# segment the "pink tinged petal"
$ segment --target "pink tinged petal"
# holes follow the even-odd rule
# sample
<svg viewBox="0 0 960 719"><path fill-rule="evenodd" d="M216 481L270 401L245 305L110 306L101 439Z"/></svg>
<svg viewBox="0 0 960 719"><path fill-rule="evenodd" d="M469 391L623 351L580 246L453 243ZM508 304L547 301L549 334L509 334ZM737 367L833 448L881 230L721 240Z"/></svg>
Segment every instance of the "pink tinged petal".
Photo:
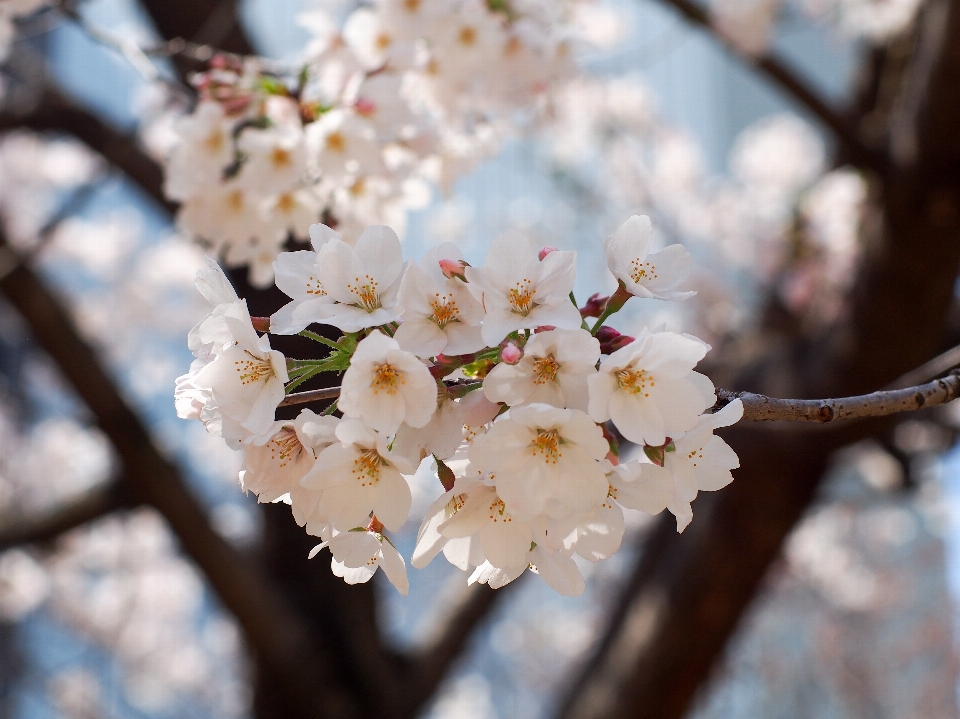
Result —
<svg viewBox="0 0 960 719"><path fill-rule="evenodd" d="M467 571L471 568L483 564L486 560L483 554L477 537L473 536L462 538L450 539L443 547L444 556L450 563L463 571Z"/></svg>
<svg viewBox="0 0 960 719"><path fill-rule="evenodd" d="M635 482L622 482L617 484L617 502L623 506L654 515L663 511L672 500L674 495L674 482L673 475L668 469L651 464L637 464L640 473Z"/></svg>
<svg viewBox="0 0 960 719"><path fill-rule="evenodd" d="M405 524L409 514L412 501L412 496L410 488L407 482L399 472L392 468L385 466L380 471L380 480L375 486L376 497L372 508L377 517L387 529L394 531L398 530Z"/></svg>
<svg viewBox="0 0 960 719"><path fill-rule="evenodd" d="M309 234L312 245L315 251L319 252L322 246L332 239L341 240L340 236L336 231L325 225L317 223L309 226Z"/></svg>
<svg viewBox="0 0 960 719"><path fill-rule="evenodd" d="M468 580L468 586L477 582L488 585L491 589L498 589L510 583L523 574L526 570L526 566L518 568L508 569L502 569L495 567L487 562L477 567Z"/></svg>
<svg viewBox="0 0 960 719"><path fill-rule="evenodd" d="M630 262L636 259L641 261L645 260L649 252L653 237L652 225L648 216L633 215L621 225L613 235L607 238L604 244L608 267L612 273L620 279L625 279L620 276L628 271Z"/></svg>
<svg viewBox="0 0 960 719"><path fill-rule="evenodd" d="M686 379L694 384L703 397L707 408L716 403L716 396L714 384L709 378L702 374L694 371L687 375ZM721 424L715 426L727 426Z"/></svg>
<svg viewBox="0 0 960 719"><path fill-rule="evenodd" d="M301 486L309 489L320 490L349 481L352 477L351 472L360 453L355 446L337 443L328 447L321 452L311 470L300 481Z"/></svg>
<svg viewBox="0 0 960 719"><path fill-rule="evenodd" d="M687 379L675 381L657 381L655 386L648 387L649 397L644 399L658 408L662 417L664 430L668 436L675 436L682 432L688 431L696 427L698 419L702 413L709 405L696 385ZM654 445L663 444L652 440L647 442Z"/></svg>
<svg viewBox="0 0 960 719"><path fill-rule="evenodd" d="M570 410L569 420L564 424L561 434L565 440L576 443L593 459L598 461L604 458L609 450L609 445L603 434L602 429L584 413L577 410Z"/></svg>
<svg viewBox="0 0 960 719"><path fill-rule="evenodd" d="M313 323L324 323L326 310L322 309L331 304L332 300L324 298L310 299L300 302L293 302L286 305L271 317L271 330L280 334L295 334Z"/></svg>
<svg viewBox="0 0 960 719"><path fill-rule="evenodd" d="M569 300L569 295L573 288L576 276L576 252L568 251L555 251L547 256L539 265L534 300L539 304L554 305L562 303L572 304Z"/></svg>
<svg viewBox="0 0 960 719"><path fill-rule="evenodd" d="M504 522L503 517L497 517L498 521L489 520L481 530L479 534L480 543L484 554L489 562L494 566L502 569L515 568L525 568L529 562L528 556L532 539L532 531L530 525L510 518Z"/></svg>
<svg viewBox="0 0 960 719"><path fill-rule="evenodd" d="M611 499L603 504L582 523L578 535L575 550L580 556L592 562L607 559L619 550L625 529L622 508Z"/></svg>
<svg viewBox="0 0 960 719"><path fill-rule="evenodd" d="M616 379L612 373L602 371L596 374L588 376L587 383L589 399L588 404L588 413L595 422L604 422L610 419L610 401L618 389Z"/></svg>
<svg viewBox="0 0 960 719"><path fill-rule="evenodd" d="M733 449L720 437L712 436L703 451L704 458L712 465L728 470L737 469L740 465L739 458Z"/></svg>
<svg viewBox="0 0 960 719"><path fill-rule="evenodd" d="M538 573L548 585L563 596L580 596L585 588L584 580L574 560L570 557L564 556L558 552L550 551L539 545L530 553L530 559L534 564Z"/></svg>
<svg viewBox="0 0 960 719"><path fill-rule="evenodd" d="M437 530L444 536L450 538L458 538L470 536L477 533L485 526L490 506L496 503L497 499L496 493L492 488L484 486L469 493L467 499L462 508L439 525Z"/></svg>
<svg viewBox="0 0 960 719"><path fill-rule="evenodd" d="M354 568L349 568L339 562L334 558L331 563L331 568L334 575L344 579L345 583L352 585L366 583L372 578L376 571L377 565Z"/></svg>
<svg viewBox="0 0 960 719"><path fill-rule="evenodd" d="M572 511L584 512L602 502L607 495L608 483L605 475L598 462L590 458L579 446L567 446L559 463L560 471L560 479L553 486L552 495Z"/></svg>
<svg viewBox="0 0 960 719"><path fill-rule="evenodd" d="M424 358L433 357L444 352L448 342L447 334L433 322L421 317L416 317L405 318L395 334L395 338L402 349Z"/></svg>
<svg viewBox="0 0 960 719"><path fill-rule="evenodd" d="M246 420L240 425L254 434L261 434L267 431L273 423L276 409L280 402L284 397L284 387L280 379L274 376L267 381L253 405Z"/></svg>
<svg viewBox="0 0 960 719"><path fill-rule="evenodd" d="M490 402L497 403L503 402L512 405L519 404L524 401L526 394L521 390L524 384L531 381L526 363L522 366L505 364L498 364L484 378L482 387L483 393Z"/></svg>
<svg viewBox="0 0 960 719"><path fill-rule="evenodd" d="M335 559L350 568L365 566L380 554L381 548L381 542L375 535L369 532L346 532L333 537L328 544Z"/></svg>
<svg viewBox="0 0 960 719"><path fill-rule="evenodd" d="M363 283L366 279L367 271L362 262L355 253L353 248L341 240L331 239L319 250L317 260L318 278L330 297L334 300L348 304L356 303L357 299L347 286L355 286L358 281Z"/></svg>
<svg viewBox="0 0 960 719"><path fill-rule="evenodd" d="M642 283L656 295L663 291L673 290L688 278L691 270L692 258L689 252L680 244L675 244L666 247L662 250L647 257L647 261L656 268L656 277L649 279ZM683 292L679 294L696 294Z"/></svg>
<svg viewBox="0 0 960 719"><path fill-rule="evenodd" d="M664 422L658 407L646 398L639 398L625 391L618 391L612 394L609 404L610 416L615 426L626 438L635 443L656 446L664 444L666 436L664 428Z"/></svg>
<svg viewBox="0 0 960 719"><path fill-rule="evenodd" d="M403 558L393 545L385 539L382 543L380 565L383 569L385 574L389 580L400 593L405 596L409 593L409 584L405 564Z"/></svg>
<svg viewBox="0 0 960 719"><path fill-rule="evenodd" d="M418 532L416 545L411 558L411 565L417 568L425 568L440 551L448 540L438 532L438 527L447 517L445 509L453 497L453 490L446 492L433 502L427 510Z"/></svg>
<svg viewBox="0 0 960 719"><path fill-rule="evenodd" d="M484 262L483 269L493 281L494 286L504 292L512 288L515 282L525 277L533 281L540 271L536 245L532 240L516 230L510 230L496 237L491 244Z"/></svg>
<svg viewBox="0 0 960 719"><path fill-rule="evenodd" d="M354 248L356 255L362 263L367 272L377 280L384 289L400 277L403 266L401 245L398 236L391 228L383 225L374 225L366 229L358 240Z"/></svg>
<svg viewBox="0 0 960 719"><path fill-rule="evenodd" d="M474 326L460 322L446 325L443 331L446 336L446 345L443 351L446 355L454 356L472 353L483 349L486 345L482 338L480 326Z"/></svg>
<svg viewBox="0 0 960 719"><path fill-rule="evenodd" d="M567 298L555 305L538 305L527 315L523 324L523 329L531 329L540 326L552 326L563 329L573 329L581 326L582 319L577 308Z"/></svg>
<svg viewBox="0 0 960 719"><path fill-rule="evenodd" d="M352 481L331 487L323 491L318 506L319 512L330 520L339 531L346 532L356 527L365 525L373 508L372 493L368 487L361 487L359 481Z"/></svg>
<svg viewBox="0 0 960 719"><path fill-rule="evenodd" d="M315 297L319 299L316 294L319 288L316 276L316 253L311 251L297 251L295 252L283 252L279 254L273 264L275 276L275 283L282 292L292 299L297 300L303 300Z"/></svg>
<svg viewBox="0 0 960 719"><path fill-rule="evenodd" d="M557 382L563 398L564 406L571 409L587 412L589 405L589 397L587 380L589 375L585 374L578 374L574 375L565 373L558 374Z"/></svg>

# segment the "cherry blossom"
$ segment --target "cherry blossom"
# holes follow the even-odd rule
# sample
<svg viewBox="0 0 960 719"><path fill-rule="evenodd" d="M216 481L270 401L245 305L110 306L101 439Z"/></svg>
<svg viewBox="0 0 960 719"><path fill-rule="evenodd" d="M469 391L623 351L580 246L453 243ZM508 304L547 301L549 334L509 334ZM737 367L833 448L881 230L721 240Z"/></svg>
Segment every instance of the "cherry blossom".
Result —
<svg viewBox="0 0 960 719"><path fill-rule="evenodd" d="M328 447L320 453L312 470L302 478L301 484L309 489L323 490L318 502L317 513L341 532L365 524L372 511L388 529L397 530L406 521L412 499L409 485L400 472L412 473L414 467L403 458L388 450L387 437L365 426L357 419L343 419L336 428L336 437L341 441Z"/></svg>
<svg viewBox="0 0 960 719"><path fill-rule="evenodd" d="M317 254L317 279L333 302L303 306L292 311L293 322L330 324L346 332L355 332L365 328L384 325L397 319L402 310L397 301L404 268L399 239L390 227L374 226L364 231L354 247L334 236L327 240Z"/></svg>
<svg viewBox="0 0 960 719"><path fill-rule="evenodd" d="M284 395L284 385L288 378L285 357L279 352L271 349L268 335L258 336L252 325L244 300L231 304L222 317L232 337L231 342L219 350L215 348L216 358L200 370L193 379L193 384L197 389L209 391L219 413L250 434L262 434L270 428L274 420L274 411ZM242 439L224 424L224 437Z"/></svg>
<svg viewBox="0 0 960 719"><path fill-rule="evenodd" d="M482 330L482 338L487 345L495 345L512 332L546 325L573 330L581 326L581 318L579 312L569 299L576 275L575 252L557 251L546 256L541 262L538 258L538 249L533 241L515 230L499 236L491 243L483 268L466 267L465 272L469 289L483 305L485 313Z"/></svg>
<svg viewBox="0 0 960 719"><path fill-rule="evenodd" d="M684 300L697 293L690 291L680 291L675 288L688 278L692 261L689 253L680 245L671 245L658 252L650 254L653 232L649 217L633 215L612 235L604 243L608 267L629 293L635 296L668 300Z"/></svg>
<svg viewBox="0 0 960 719"><path fill-rule="evenodd" d="M608 483L598 462L606 456L609 446L600 429L583 411L556 408L542 403L511 409L508 416L495 422L489 431L475 439L469 451L470 462L480 471L495 474L498 495L506 502L512 514L527 520L543 513L558 517L571 512L583 512L600 503L607 494Z"/></svg>
<svg viewBox="0 0 960 719"><path fill-rule="evenodd" d="M311 558L323 548L328 546L333 556L331 565L334 575L343 578L347 584L365 583L371 579L378 567L382 567L388 579L402 595L408 595L409 587L404 560L390 541L380 532L369 531L357 528L359 530L336 533L330 540L315 547L310 554Z"/></svg>
<svg viewBox="0 0 960 719"><path fill-rule="evenodd" d="M678 532L682 532L692 519L693 514L690 504L696 497L699 491L716 491L730 483L733 478L730 470L740 467L738 457L722 438L712 435L715 428L733 425L743 416L743 406L740 400L734 400L716 413L702 415L695 428L673 442L674 447L664 452L663 466L642 464L642 480L654 493L668 498L664 506L676 516Z"/></svg>
<svg viewBox="0 0 960 719"><path fill-rule="evenodd" d="M394 434L404 422L415 429L426 425L437 410L437 384L427 368L415 355L400 349L399 342L375 330L358 344L342 382L339 406L345 415L361 419L367 426L386 434Z"/></svg>
<svg viewBox="0 0 960 719"><path fill-rule="evenodd" d="M557 329L535 334L524 346L522 358L516 364L504 362L494 367L484 380L483 391L489 400L515 406L530 403L542 403L586 411L588 406L587 377L596 373L595 366L600 357L600 342L588 332L582 329L568 330Z"/></svg>
<svg viewBox="0 0 960 719"><path fill-rule="evenodd" d="M462 355L481 350L486 344L482 338L480 324L484 315L483 308L470 292L464 282L444 275L441 263L462 262L462 254L453 243L445 243L427 252L422 261L408 268L400 285L399 304L404 307L403 320L394 337L402 348L422 357L431 357L443 353L449 355Z"/></svg>
<svg viewBox="0 0 960 719"><path fill-rule="evenodd" d="M313 224L309 229L313 251L306 250L280 253L273 265L276 286L293 300L271 316L270 331L277 334L294 334L303 330L310 322L310 316L315 314L317 306L335 301L330 296L318 279L317 254L330 239L341 240L340 235L330 228L321 224ZM295 322L293 318L293 312L297 312L299 321Z"/></svg>
<svg viewBox="0 0 960 719"><path fill-rule="evenodd" d="M645 328L635 340L601 360L598 374L588 377L590 415L597 423L612 420L617 429L630 441L658 446L664 444L667 436L676 436L694 427L700 414L715 402L713 384L704 376L692 370L705 355L709 347L695 338L670 332L651 332Z"/></svg>

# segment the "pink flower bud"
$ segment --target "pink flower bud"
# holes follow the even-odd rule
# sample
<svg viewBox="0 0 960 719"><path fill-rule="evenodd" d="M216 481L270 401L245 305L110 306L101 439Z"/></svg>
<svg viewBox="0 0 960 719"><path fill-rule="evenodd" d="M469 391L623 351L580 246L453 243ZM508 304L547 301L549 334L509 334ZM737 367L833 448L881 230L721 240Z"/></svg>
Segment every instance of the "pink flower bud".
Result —
<svg viewBox="0 0 960 719"><path fill-rule="evenodd" d="M505 345L501 351L500 358L503 363L510 365L515 365L520 361L523 356L523 350L512 342Z"/></svg>
<svg viewBox="0 0 960 719"><path fill-rule="evenodd" d="M444 276L450 279L457 277L461 279L465 279L465 275L464 268L470 265L461 260L441 259L439 261L439 265Z"/></svg>
<svg viewBox="0 0 960 719"><path fill-rule="evenodd" d="M601 343L609 342L620 336L620 332L611 327L604 325L596 331L595 335Z"/></svg>
<svg viewBox="0 0 960 719"><path fill-rule="evenodd" d="M254 328L257 332L268 333L270 330L270 317L251 317L251 321Z"/></svg>
<svg viewBox="0 0 960 719"><path fill-rule="evenodd" d="M556 329L556 327L551 325L542 325L534 328L534 334L539 333L551 331Z"/></svg>
<svg viewBox="0 0 960 719"><path fill-rule="evenodd" d="M599 317L601 314L606 303L609 298L608 296L603 296L599 293L596 293L588 299L586 305L580 309L581 317L585 318L590 317Z"/></svg>
<svg viewBox="0 0 960 719"><path fill-rule="evenodd" d="M357 113L363 116L368 116L374 113L376 109L375 103L363 97L357 99L355 106Z"/></svg>
<svg viewBox="0 0 960 719"><path fill-rule="evenodd" d="M558 251L559 248L552 246L545 246L539 250L538 257L540 261L544 260L546 256L553 252Z"/></svg>

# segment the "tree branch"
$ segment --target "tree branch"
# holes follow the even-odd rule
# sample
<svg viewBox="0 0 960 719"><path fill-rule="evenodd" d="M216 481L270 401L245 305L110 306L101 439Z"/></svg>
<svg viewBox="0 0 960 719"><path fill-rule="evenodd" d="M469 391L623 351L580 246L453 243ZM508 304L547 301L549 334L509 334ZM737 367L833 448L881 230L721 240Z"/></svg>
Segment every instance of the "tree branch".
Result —
<svg viewBox="0 0 960 719"><path fill-rule="evenodd" d="M707 30L732 53L748 64L764 73L797 102L803 106L833 132L846 151L852 162L860 166L872 169L883 175L887 172L888 162L885 154L863 144L854 127L832 108L805 82L798 77L779 59L769 54L759 57L752 57L746 54L727 38L716 30L706 10L690 0L660 0L678 11L691 22Z"/></svg>
<svg viewBox="0 0 960 719"><path fill-rule="evenodd" d="M0 531L0 551L26 544L48 543L63 534L121 509L133 506L127 499L123 480L115 480L97 487L83 494L65 505L56 507L50 511L25 517L4 517Z"/></svg>
<svg viewBox="0 0 960 719"><path fill-rule="evenodd" d="M854 418L881 417L944 404L960 397L960 371L955 371L945 377L917 386L894 390L880 391L869 394L835 399L807 400L772 398L764 395L747 392L732 392L721 389L717 390L719 408L738 398L744 405L743 419L753 421L783 421L827 423Z"/></svg>

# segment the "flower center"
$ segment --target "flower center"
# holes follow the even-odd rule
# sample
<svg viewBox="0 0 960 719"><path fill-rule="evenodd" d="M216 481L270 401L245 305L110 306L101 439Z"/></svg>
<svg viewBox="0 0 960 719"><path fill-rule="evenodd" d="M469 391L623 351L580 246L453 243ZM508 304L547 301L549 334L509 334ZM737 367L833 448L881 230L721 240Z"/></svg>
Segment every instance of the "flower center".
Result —
<svg viewBox="0 0 960 719"><path fill-rule="evenodd" d="M276 147L272 150L271 157L271 162L275 170L280 170L290 165L291 163L291 156L288 151L278 147Z"/></svg>
<svg viewBox="0 0 960 719"><path fill-rule="evenodd" d="M422 0L404 0L404 7L407 11L412 12L416 12L419 8Z"/></svg>
<svg viewBox="0 0 960 719"><path fill-rule="evenodd" d="M489 518L495 523L501 522L508 523L512 522L512 517L505 509L504 502L499 498L489 505Z"/></svg>
<svg viewBox="0 0 960 719"><path fill-rule="evenodd" d="M296 460L304 449L295 431L291 428L283 428L269 443L271 455L271 461L278 462L280 468L284 468L289 463Z"/></svg>
<svg viewBox="0 0 960 719"><path fill-rule="evenodd" d="M384 363L375 367L373 380L371 385L376 395L382 390L389 394L396 394L398 385L406 384L400 372L392 365L388 363Z"/></svg>
<svg viewBox="0 0 960 719"><path fill-rule="evenodd" d="M515 287L510 289L508 298L513 312L526 316L531 310L534 304L533 301L534 292L531 280L526 278L516 283Z"/></svg>
<svg viewBox="0 0 960 719"><path fill-rule="evenodd" d="M538 385L542 385L555 380L557 374L560 366L552 355L535 358L533 362L533 382Z"/></svg>
<svg viewBox="0 0 960 719"><path fill-rule="evenodd" d="M375 45L379 51L384 51L391 45L392 41L391 37L384 33L380 33L377 37L375 41Z"/></svg>
<svg viewBox="0 0 960 719"><path fill-rule="evenodd" d="M477 32L475 28L467 26L460 28L458 36L459 42L463 45L470 47L476 42Z"/></svg>
<svg viewBox="0 0 960 719"><path fill-rule="evenodd" d="M650 397L647 391L647 384L651 387L656 386L651 374L642 369L625 368L616 372L615 375L620 389L625 390L633 394L638 394L643 393L644 397Z"/></svg>
<svg viewBox="0 0 960 719"><path fill-rule="evenodd" d="M218 129L212 132L205 140L203 144L210 153L214 154L218 153L223 149L225 142L224 133Z"/></svg>
<svg viewBox="0 0 960 719"><path fill-rule="evenodd" d="M380 481L380 472L382 467L383 461L379 454L373 450L367 450L354 460L354 466L352 472L356 479L360 481L361 487L371 486Z"/></svg>
<svg viewBox="0 0 960 719"><path fill-rule="evenodd" d="M466 495L455 495L449 500L444 509L445 516L450 517L457 513L461 509L462 509L466 502Z"/></svg>
<svg viewBox="0 0 960 719"><path fill-rule="evenodd" d="M254 383L265 381L274 374L272 364L268 361L257 357L248 351L244 352L251 358L246 360L235 360L235 368L238 373L242 385L248 385Z"/></svg>
<svg viewBox="0 0 960 719"><path fill-rule="evenodd" d="M639 284L644 280L651 281L657 279L658 276L655 270L655 266L649 262L640 262L638 257L637 259L632 260L630 276L635 283Z"/></svg>
<svg viewBox="0 0 960 719"><path fill-rule="evenodd" d="M341 153L345 151L346 145L346 141L342 133L338 132L334 132L326 137L326 149L335 152Z"/></svg>
<svg viewBox="0 0 960 719"><path fill-rule="evenodd" d="M537 436L531 443L531 451L534 457L541 454L547 464L556 464L558 460L562 455L560 448L562 441L557 430L538 430Z"/></svg>
<svg viewBox="0 0 960 719"><path fill-rule="evenodd" d="M276 209L281 212L289 214L296 209L296 201L291 193L283 193L278 199L276 203Z"/></svg>
<svg viewBox="0 0 960 719"><path fill-rule="evenodd" d="M240 213L244 210L245 202L243 193L239 190L234 190L227 196L226 201L227 208L234 213Z"/></svg>
<svg viewBox="0 0 960 719"><path fill-rule="evenodd" d="M453 296L445 294L435 293L435 297L430 299L430 305L433 311L429 318L442 329L449 323L459 321L459 308Z"/></svg>
<svg viewBox="0 0 960 719"><path fill-rule="evenodd" d="M702 460L703 456L702 453L703 447L700 447L692 451L687 454L688 460L692 460L692 466L697 468L698 464L697 460Z"/></svg>
<svg viewBox="0 0 960 719"><path fill-rule="evenodd" d="M608 484L608 491L607 496L601 505L602 507L607 508L612 508L614 505L617 498L617 490L612 484Z"/></svg>
<svg viewBox="0 0 960 719"><path fill-rule="evenodd" d="M327 294L322 285L312 274L308 279L306 293L310 295L326 296Z"/></svg>
<svg viewBox="0 0 960 719"><path fill-rule="evenodd" d="M361 280L358 276L354 279L356 284L347 284L348 291L355 295L358 300L357 304L368 312L372 312L381 307L378 291L378 284L370 275L366 275L364 284L361 284Z"/></svg>

